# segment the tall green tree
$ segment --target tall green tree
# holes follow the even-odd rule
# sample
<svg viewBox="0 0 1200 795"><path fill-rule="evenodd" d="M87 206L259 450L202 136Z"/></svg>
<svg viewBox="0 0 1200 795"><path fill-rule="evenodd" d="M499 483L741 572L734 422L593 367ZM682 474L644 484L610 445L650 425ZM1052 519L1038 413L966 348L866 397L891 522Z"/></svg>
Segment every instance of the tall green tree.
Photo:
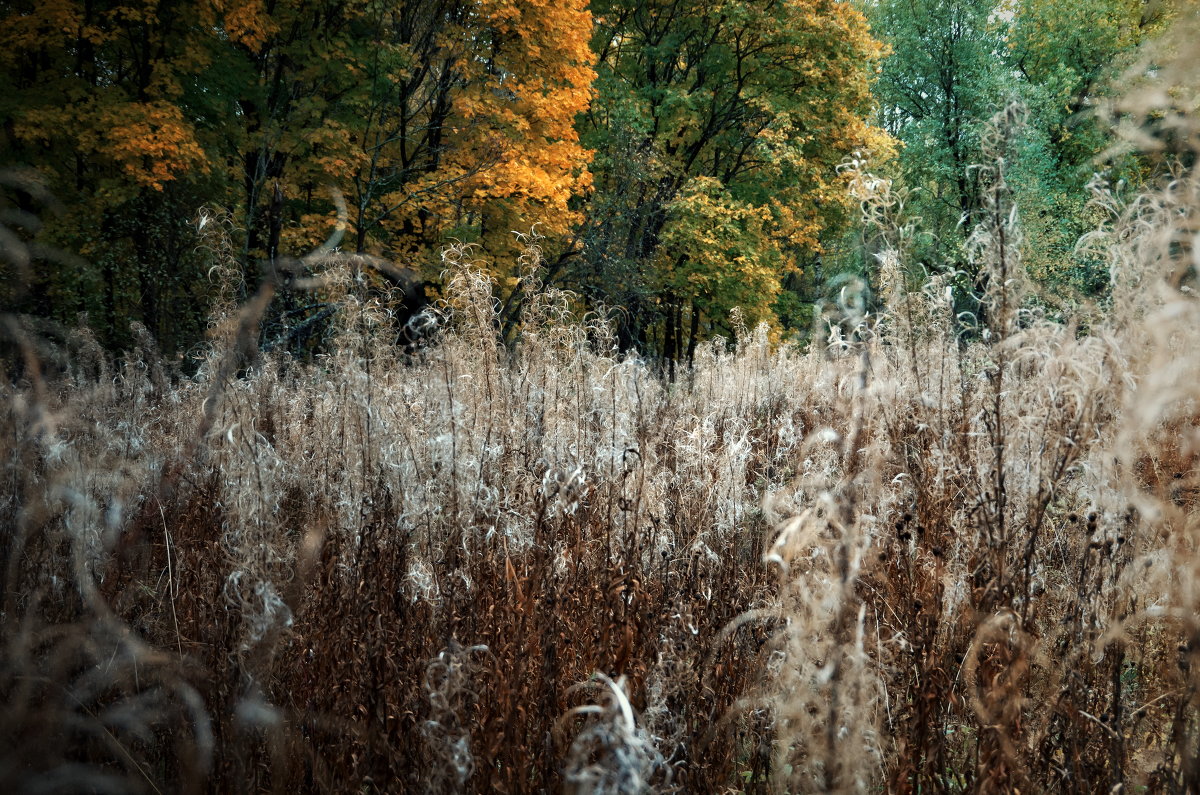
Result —
<svg viewBox="0 0 1200 795"><path fill-rule="evenodd" d="M597 20L592 45L598 59L597 96L585 120L584 142L597 153L593 165L596 189L586 209L583 255L576 274L589 298L619 305L623 343L659 353L669 360L690 355L700 338L727 328L729 310L739 305L749 320L776 320L775 305L785 279L821 251L822 233L843 220L846 209L835 166L855 150L886 145L885 137L866 122L872 107L870 80L882 52L862 17L849 3L812 0L599 0L591 5Z"/></svg>
<svg viewBox="0 0 1200 795"><path fill-rule="evenodd" d="M869 11L872 28L891 49L876 86L882 126L901 143L897 167L909 192L911 213L921 221L913 253L917 262L932 270L965 267L965 242L978 206L978 188L970 165L978 159L979 127L1013 88L1007 65L1006 25L999 15L997 0L880 0Z"/></svg>
<svg viewBox="0 0 1200 795"><path fill-rule="evenodd" d="M979 130L1003 103L1017 99L1029 107L1028 122L1012 147L1007 171L1025 231L1027 267L1047 289L1045 295L1097 293L1106 281L1102 266L1075 255L1075 242L1089 227L1086 185L1095 171L1110 168L1123 177L1139 177L1138 165L1130 159L1114 163L1103 157L1112 140L1094 112L1106 98L1110 84L1141 42L1165 25L1171 14L1171 3L1139 0L1083 0L1066 4L1049 0L879 0L867 6L872 28L892 48L876 87L882 125L901 142L896 172L908 191L910 215L920 222L909 260L918 271L969 270L964 245L976 223L978 188L972 167L979 157Z"/></svg>
<svg viewBox="0 0 1200 795"><path fill-rule="evenodd" d="M1146 177L1141 163L1131 155L1112 157L1106 155L1113 142L1106 124L1095 111L1113 95L1113 83L1129 65L1140 44L1166 27L1176 10L1171 3L1139 0L1080 0L1069 5L1040 0L1023 0L1017 7L1008 40L1010 64L1020 83L1020 94L1030 110L1030 124L1023 149L1025 156L1014 167L1013 182L1030 243L1024 260L1032 274L1052 291L1089 295L1101 293L1108 280L1106 266L1075 254L1075 242L1096 223L1087 213L1087 184L1096 171L1107 170L1112 180L1138 181Z"/></svg>

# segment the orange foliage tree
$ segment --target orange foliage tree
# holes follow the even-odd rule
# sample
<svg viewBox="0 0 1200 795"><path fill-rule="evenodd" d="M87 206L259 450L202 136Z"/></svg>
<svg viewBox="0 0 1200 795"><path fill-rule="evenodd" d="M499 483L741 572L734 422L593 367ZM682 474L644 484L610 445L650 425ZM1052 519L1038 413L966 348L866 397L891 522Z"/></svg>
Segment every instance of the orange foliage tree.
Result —
<svg viewBox="0 0 1200 795"><path fill-rule="evenodd" d="M347 159L354 203L354 223L360 250L375 241L387 241L390 248L411 253L430 250L449 231L461 239L480 242L490 255L505 260L513 244L511 231L539 221L549 235L565 235L576 219L567 201L588 186L587 154L580 145L574 118L588 106L594 74L588 41L592 23L582 0L558 3L497 0L469 3L435 0L436 17L425 7L389 6L376 21L380 46L363 66L368 88L350 104L355 118L363 119L365 133Z"/></svg>
<svg viewBox="0 0 1200 795"><path fill-rule="evenodd" d="M251 287L280 255L311 245L326 235L335 220L329 187L348 197L352 247L404 257L406 264L436 267L438 246L449 236L481 243L501 271L512 258L512 230L540 222L549 234L564 234L575 219L567 202L589 186L588 158L574 127L575 116L587 107L594 73L588 43L592 23L584 2L305 0L93 2L8 3L0 13L0 76L14 89L0 98L0 166L33 168L68 210L35 234L88 262L50 263L24 294L17 308L70 320L83 309L113 344L127 343L126 321L141 320L169 346L190 335L164 307L196 306L190 337L202 328L205 280L188 220L203 203L229 209L244 232L240 255ZM28 196L8 197L19 209Z"/></svg>

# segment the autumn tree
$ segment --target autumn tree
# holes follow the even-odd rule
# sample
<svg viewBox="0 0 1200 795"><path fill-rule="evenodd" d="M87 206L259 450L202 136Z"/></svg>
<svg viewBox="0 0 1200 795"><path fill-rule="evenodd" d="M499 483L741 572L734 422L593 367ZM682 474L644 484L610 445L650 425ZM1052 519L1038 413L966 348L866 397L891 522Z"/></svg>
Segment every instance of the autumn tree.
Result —
<svg viewBox="0 0 1200 795"><path fill-rule="evenodd" d="M377 12L377 42L370 62L363 64L368 89L355 99L354 114L364 122L348 180L352 188L357 248L380 248L409 260L429 257L448 236L480 245L482 258L494 264L503 291L512 290L515 280L516 231L538 226L540 233L556 241L565 238L578 218L568 203L589 187L588 154L581 146L574 121L589 104L594 73L588 44L591 22L584 2L538 3L493 0L477 3L435 1L423 4L382 6Z"/></svg>
<svg viewBox="0 0 1200 795"><path fill-rule="evenodd" d="M660 353L669 361L690 354L700 337L727 328L729 310L740 305L749 321L776 320L774 305L784 281L820 252L823 232L840 222L845 206L835 166L854 150L887 145L885 139L865 121L871 107L870 78L882 53L861 16L849 3L808 0L735 0L713 3L690 0L600 0L592 5L597 21L592 43L598 59L597 96L584 122L585 144L597 151L593 166L597 187L586 208L583 257L574 268L588 298L620 307L622 342Z"/></svg>
<svg viewBox="0 0 1200 795"><path fill-rule="evenodd" d="M205 45L207 19L196 5L174 2L131 4L120 2L6 3L0 23L0 77L7 89L0 94L0 154L4 166L34 170L58 201L59 215L44 216L39 244L81 256L38 268L19 309L73 323L76 313L84 312L110 343L129 343L128 319L138 319L172 348L200 335L207 286L186 223L197 206L222 189L219 171L209 159L207 147L218 138L218 120L206 111L207 98L194 78L214 62L215 50Z"/></svg>
<svg viewBox="0 0 1200 795"><path fill-rule="evenodd" d="M338 185L352 198L353 247L360 251L376 247L423 257L450 231L471 239L488 241L496 253L511 247L509 229L540 221L557 234L570 226L567 198L587 186L587 154L578 144L574 117L588 105L593 74L587 43L591 20L582 1L548 4L443 0L395 3L369 2L332 4L342 24L304 4L294 10L298 23L279 25L258 50L260 101L247 103L247 112L258 114L259 146L251 150L248 178L275 180L290 172L284 188L293 222L320 205L322 185ZM322 230L302 224L312 244Z"/></svg>
<svg viewBox="0 0 1200 795"><path fill-rule="evenodd" d="M273 274L278 257L302 252L326 236L336 220L333 190L349 198L350 247L395 256L429 275L436 272L437 250L449 235L480 242L501 272L513 250L511 232L541 221L547 234L563 235L574 220L568 199L588 187L587 153L580 145L573 121L591 97L590 17L582 0L555 3L437 0L406 2L298 0L240 3L214 0L193 4L156 0L145 5L68 0L54 4L10 3L0 14L0 71L15 90L0 98L2 163L36 168L69 213L48 223L42 235L90 264L83 268L49 268L17 308L66 320L86 309L114 344L122 344L128 319L141 320L170 347L199 336L205 308L205 268L189 222L204 203L231 210L242 233L240 253L248 287ZM178 324L181 306L193 315L190 327Z"/></svg>

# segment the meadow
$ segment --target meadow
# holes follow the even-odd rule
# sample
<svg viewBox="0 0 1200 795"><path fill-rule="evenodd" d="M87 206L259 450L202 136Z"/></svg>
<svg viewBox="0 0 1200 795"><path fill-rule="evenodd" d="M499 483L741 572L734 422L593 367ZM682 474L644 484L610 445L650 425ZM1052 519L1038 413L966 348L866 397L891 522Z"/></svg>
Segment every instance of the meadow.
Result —
<svg viewBox="0 0 1200 795"><path fill-rule="evenodd" d="M219 294L205 346L191 362L163 358L143 330L133 351L114 359L84 327L62 334L11 316L6 329L17 353L1 386L0 789L9 792L1108 792L1200 790L1200 431L1200 307L1196 295L1200 180L1185 156L1140 194L1094 181L1095 230L1080 243L1109 265L1111 288L1104 300L1049 308L1023 270L1021 222L1006 181L1006 144L1023 111L1011 105L988 128L978 171L986 211L970 242L979 289L966 313L951 274L915 279L904 255L903 199L889 182L851 167L848 182L877 241L878 300L849 283L806 345L780 344L763 325L698 345L692 364L670 371L619 346L610 311L580 316L570 293L548 289L529 299L515 341L503 343L493 284L468 247L446 249L446 297L422 322L438 331L404 347L384 299L364 286L356 258L324 251L309 286L341 308L323 351L307 360L261 349L256 331L272 285L241 305L228 223L214 211L202 230ZM1196 140L1195 117L1167 110L1175 142ZM528 240L521 268L541 268L536 240Z"/></svg>

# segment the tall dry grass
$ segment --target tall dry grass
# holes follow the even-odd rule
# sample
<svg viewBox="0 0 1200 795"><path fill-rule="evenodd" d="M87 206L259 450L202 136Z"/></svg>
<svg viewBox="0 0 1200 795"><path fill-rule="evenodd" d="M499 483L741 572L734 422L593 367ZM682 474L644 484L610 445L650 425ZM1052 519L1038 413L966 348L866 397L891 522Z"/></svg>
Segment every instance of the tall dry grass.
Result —
<svg viewBox="0 0 1200 795"><path fill-rule="evenodd" d="M1147 77L1163 87L1115 109L1132 131L1169 144L1161 185L1136 197L1096 181L1101 226L1082 243L1112 262L1112 299L1063 324L1044 317L1021 265L1020 221L1006 186L1008 148L1022 121L1019 107L994 119L979 166L988 218L973 236L979 312L959 315L950 277L914 284L906 272L903 197L856 165L849 176L868 222L877 224L885 311L874 314L848 289L821 342L803 350L771 346L762 330L702 346L690 371L671 383L639 358L619 353L605 317L574 318L569 296L548 289L531 298L516 345L501 345L490 283L462 248L447 253L448 302L420 323L443 329L425 348L402 350L384 303L363 290L352 263L327 255L309 283L340 308L327 352L308 363L261 352L255 334L270 287L239 308L224 225L205 224L215 274L227 287L212 321L212 342L189 377L156 358L151 341L114 363L83 329L54 342L13 318L7 329L20 355L1 389L3 602L0 618L0 788L12 792L323 791L635 791L1176 792L1200 790L1200 531L1195 510L1200 488L1200 334L1196 96L1184 46L1164 45ZM539 253L531 246L524 265L535 280Z"/></svg>

